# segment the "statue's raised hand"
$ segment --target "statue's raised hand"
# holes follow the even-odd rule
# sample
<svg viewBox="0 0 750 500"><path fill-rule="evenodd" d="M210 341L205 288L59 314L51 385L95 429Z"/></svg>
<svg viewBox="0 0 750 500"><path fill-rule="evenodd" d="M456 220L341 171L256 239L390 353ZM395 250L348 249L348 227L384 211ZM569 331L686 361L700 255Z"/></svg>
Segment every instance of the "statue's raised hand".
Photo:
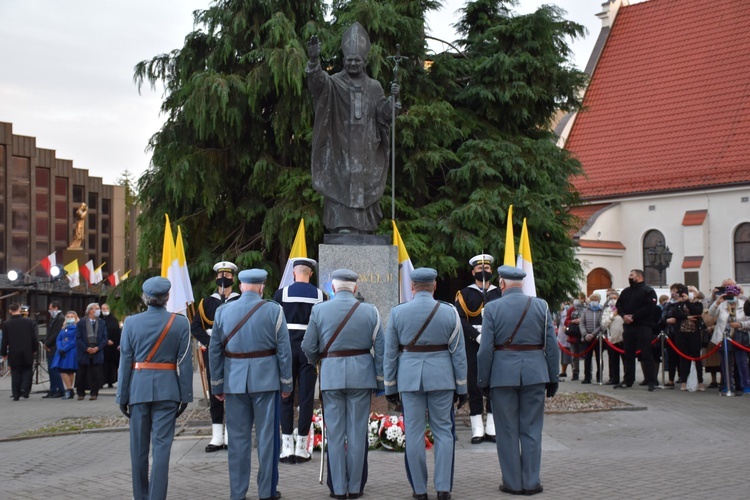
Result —
<svg viewBox="0 0 750 500"><path fill-rule="evenodd" d="M400 96L400 87L398 83L393 82L391 85L391 93L395 101L398 101Z"/></svg>
<svg viewBox="0 0 750 500"><path fill-rule="evenodd" d="M319 58L320 52L320 46L319 41L317 35L313 35L308 42L308 56L311 61L315 61Z"/></svg>

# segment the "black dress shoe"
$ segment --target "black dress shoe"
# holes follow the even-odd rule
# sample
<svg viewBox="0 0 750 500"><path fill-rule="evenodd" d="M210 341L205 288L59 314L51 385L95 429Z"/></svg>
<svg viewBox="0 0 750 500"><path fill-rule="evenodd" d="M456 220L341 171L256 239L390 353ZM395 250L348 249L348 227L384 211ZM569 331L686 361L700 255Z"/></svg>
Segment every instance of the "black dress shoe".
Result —
<svg viewBox="0 0 750 500"><path fill-rule="evenodd" d="M19 401L20 398L18 397L13 397L13 401Z"/></svg>
<svg viewBox="0 0 750 500"><path fill-rule="evenodd" d="M224 445L218 445L208 444L205 448L205 452L207 453L211 453L219 451L223 449L224 449Z"/></svg>
<svg viewBox="0 0 750 500"><path fill-rule="evenodd" d="M280 492L277 491L275 495L276 496L261 498L258 500L277 500L281 498L281 496Z"/></svg>
<svg viewBox="0 0 750 500"><path fill-rule="evenodd" d="M63 392L55 392L49 397L54 398L61 398L63 396Z"/></svg>
<svg viewBox="0 0 750 500"><path fill-rule="evenodd" d="M484 436L477 436L471 438L471 444L480 444L483 442L484 438Z"/></svg>
<svg viewBox="0 0 750 500"><path fill-rule="evenodd" d="M484 441L495 443L496 443L496 436L494 435L485 434L484 439Z"/></svg>
<svg viewBox="0 0 750 500"><path fill-rule="evenodd" d="M623 383L613 386L614 389L628 389L632 387L632 385L628 385L624 383Z"/></svg>
<svg viewBox="0 0 750 500"><path fill-rule="evenodd" d="M351 499L356 499L362 497L363 493L348 493L348 498Z"/></svg>
<svg viewBox="0 0 750 500"><path fill-rule="evenodd" d="M304 457L296 455L294 455L293 458L295 464L299 464L311 461L312 456Z"/></svg>
<svg viewBox="0 0 750 500"><path fill-rule="evenodd" d="M437 495L438 500L450 500L451 498L451 493L449 492L443 492L439 491L438 490Z"/></svg>
<svg viewBox="0 0 750 500"><path fill-rule="evenodd" d="M543 491L543 487L544 486L540 485L538 487L530 489L525 489L523 490L523 494L527 496L531 496L542 492Z"/></svg>
<svg viewBox="0 0 750 500"><path fill-rule="evenodd" d="M347 495L345 494L341 495L337 495L333 493L331 493L328 495L332 498L339 499L346 499L347 497Z"/></svg>
<svg viewBox="0 0 750 500"><path fill-rule="evenodd" d="M525 494L523 490L514 490L507 487L501 484L499 487L499 489L501 492L513 495L521 495Z"/></svg>
<svg viewBox="0 0 750 500"><path fill-rule="evenodd" d="M647 381L643 381L638 385L643 386L647 386L648 384L648 382Z"/></svg>
<svg viewBox="0 0 750 500"><path fill-rule="evenodd" d="M422 494L413 493L412 496L414 499L419 500L426 500L428 499L428 495L426 493Z"/></svg>
<svg viewBox="0 0 750 500"><path fill-rule="evenodd" d="M584 379L584 380L580 382L583 384L591 384L591 380L589 379Z"/></svg>
<svg viewBox="0 0 750 500"><path fill-rule="evenodd" d="M656 389L657 385L653 383L649 383L651 384L648 384L648 391L650 392L654 392Z"/></svg>
<svg viewBox="0 0 750 500"><path fill-rule="evenodd" d="M280 458L280 463L287 464L295 464L295 456L293 455L291 455L286 457Z"/></svg>

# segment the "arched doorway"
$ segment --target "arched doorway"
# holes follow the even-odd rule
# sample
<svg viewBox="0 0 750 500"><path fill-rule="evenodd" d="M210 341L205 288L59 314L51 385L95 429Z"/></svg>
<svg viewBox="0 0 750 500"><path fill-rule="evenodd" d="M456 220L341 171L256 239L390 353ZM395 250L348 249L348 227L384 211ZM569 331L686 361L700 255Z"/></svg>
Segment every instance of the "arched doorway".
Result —
<svg viewBox="0 0 750 500"><path fill-rule="evenodd" d="M595 290L612 288L612 278L610 273L605 268L594 268L587 276L587 296L591 295Z"/></svg>

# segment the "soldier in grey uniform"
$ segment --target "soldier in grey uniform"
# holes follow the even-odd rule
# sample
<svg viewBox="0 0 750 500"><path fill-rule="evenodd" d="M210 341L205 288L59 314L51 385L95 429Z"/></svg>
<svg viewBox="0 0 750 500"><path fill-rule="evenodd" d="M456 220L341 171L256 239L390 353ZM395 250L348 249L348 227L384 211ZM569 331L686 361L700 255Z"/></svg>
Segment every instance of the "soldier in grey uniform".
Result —
<svg viewBox="0 0 750 500"><path fill-rule="evenodd" d="M378 311L373 305L359 302L355 297L358 275L353 271L342 269L332 272L333 299L314 306L301 347L312 365L321 359L320 374L320 387L328 439L328 485L332 498L358 498L362 495L367 476L368 425L371 393L373 389L383 390L383 336Z"/></svg>
<svg viewBox="0 0 750 500"><path fill-rule="evenodd" d="M120 345L120 358L116 401L124 415L130 418L130 436L133 494L135 500L146 499L154 500L167 498L169 462L176 420L193 399L192 388L193 369L190 348L190 329L188 320L182 315L169 313L165 308L171 286L170 281L161 277L154 277L145 281L142 287L143 301L148 307L147 311L127 318L124 323ZM153 443L151 477L149 482L149 445Z"/></svg>
<svg viewBox="0 0 750 500"><path fill-rule="evenodd" d="M259 465L258 472L258 495L261 500L281 498L277 490L280 447L280 390L282 397L288 397L292 388L291 348L283 310L279 304L261 299L268 272L261 269L250 269L239 272L241 296L238 300L221 306L216 311L209 351L212 391L216 398L226 403L226 424L232 439L228 446L228 459L231 499L236 500L244 499L248 489L251 468L252 428L255 423Z"/></svg>
<svg viewBox="0 0 750 500"><path fill-rule="evenodd" d="M453 407L454 394L460 407L467 401L467 368L466 355L460 320L456 309L450 304L436 301L433 297L436 286L437 271L429 268L419 268L411 272L413 299L392 309L385 336L384 379L386 398L396 404L400 393L405 422L407 477L413 489L413 498L427 500L427 470L424 437L426 426L425 413L429 413L429 422L434 438L435 447L434 458L435 463L434 482L439 500L450 500L454 468L455 426Z"/></svg>
<svg viewBox="0 0 750 500"><path fill-rule="evenodd" d="M496 443L502 475L500 490L506 493L531 495L541 492L540 473L545 389L547 397L553 397L557 390L559 354L551 312L545 300L523 295L522 288L525 272L515 267L501 266L498 270L502 298L487 304L485 308L482 336L478 356L478 380L480 387L489 387L496 427Z"/></svg>

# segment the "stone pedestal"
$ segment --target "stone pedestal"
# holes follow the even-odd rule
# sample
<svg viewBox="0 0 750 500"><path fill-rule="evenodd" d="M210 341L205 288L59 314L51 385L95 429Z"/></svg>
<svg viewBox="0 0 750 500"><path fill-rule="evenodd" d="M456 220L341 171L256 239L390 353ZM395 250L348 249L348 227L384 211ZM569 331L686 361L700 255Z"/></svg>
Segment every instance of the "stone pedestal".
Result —
<svg viewBox="0 0 750 500"><path fill-rule="evenodd" d="M358 295L361 295L365 302L375 305L378 309L383 327L385 328L391 308L399 303L398 254L397 247L392 245L339 245L321 244L319 248L318 281L319 287L332 297L331 272L343 268L349 269L359 274L358 287Z"/></svg>

